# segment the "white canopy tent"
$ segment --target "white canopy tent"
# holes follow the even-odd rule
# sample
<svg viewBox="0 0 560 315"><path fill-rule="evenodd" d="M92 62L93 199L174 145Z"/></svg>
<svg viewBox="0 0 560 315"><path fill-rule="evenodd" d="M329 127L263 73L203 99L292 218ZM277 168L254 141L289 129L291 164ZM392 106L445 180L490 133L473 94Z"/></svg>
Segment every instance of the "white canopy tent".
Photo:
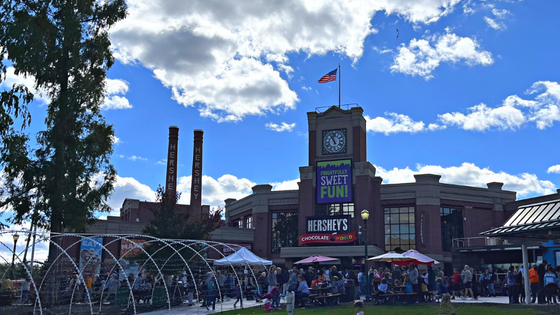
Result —
<svg viewBox="0 0 560 315"><path fill-rule="evenodd" d="M263 259L259 257L244 247L242 247L237 251L231 255L218 260L214 261L214 266L233 265L272 265L272 261Z"/></svg>

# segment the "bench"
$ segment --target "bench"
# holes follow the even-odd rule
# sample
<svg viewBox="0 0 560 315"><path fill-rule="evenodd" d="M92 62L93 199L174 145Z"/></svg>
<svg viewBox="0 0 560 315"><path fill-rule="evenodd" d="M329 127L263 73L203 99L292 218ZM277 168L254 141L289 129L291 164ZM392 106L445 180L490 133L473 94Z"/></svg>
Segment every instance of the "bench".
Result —
<svg viewBox="0 0 560 315"><path fill-rule="evenodd" d="M326 294L315 294L309 295L308 299L312 302L317 306L331 306L337 304L339 297L344 295L345 294L337 293L330 293Z"/></svg>

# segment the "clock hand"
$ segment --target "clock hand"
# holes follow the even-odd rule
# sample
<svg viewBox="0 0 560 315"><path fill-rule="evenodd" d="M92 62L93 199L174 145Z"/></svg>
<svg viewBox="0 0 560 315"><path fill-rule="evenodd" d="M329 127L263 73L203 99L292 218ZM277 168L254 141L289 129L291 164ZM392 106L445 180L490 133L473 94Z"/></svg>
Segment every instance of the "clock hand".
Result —
<svg viewBox="0 0 560 315"><path fill-rule="evenodd" d="M330 142L331 146L335 146L337 144L334 143L334 139L332 138L330 138L329 144Z"/></svg>

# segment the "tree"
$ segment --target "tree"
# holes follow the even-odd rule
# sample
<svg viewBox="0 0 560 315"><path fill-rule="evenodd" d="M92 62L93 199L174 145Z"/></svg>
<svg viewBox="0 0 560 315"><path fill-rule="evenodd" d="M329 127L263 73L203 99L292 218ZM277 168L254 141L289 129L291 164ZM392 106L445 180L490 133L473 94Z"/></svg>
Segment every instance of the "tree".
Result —
<svg viewBox="0 0 560 315"><path fill-rule="evenodd" d="M0 201L0 207L11 207L15 213L11 223L18 223L30 219L50 227L51 232L74 231L84 231L94 218L94 211L110 211L106 201L112 190L116 175L115 169L110 163L114 133L112 125L107 124L101 113L100 108L104 101L107 70L114 64L108 32L111 26L126 16L126 5L124 0L99 1L95 0L4 0L0 5L0 46L4 49L16 75L23 75L33 79L36 89L44 90L50 101L47 108L46 129L36 135L37 144L31 149L28 136L20 132L7 132L3 140L0 158L5 175L4 199ZM17 89L11 94L26 101L26 89ZM3 107L19 110L13 100L10 107ZM32 215L32 206L38 210L36 215Z"/></svg>
<svg viewBox="0 0 560 315"><path fill-rule="evenodd" d="M177 202L180 197L180 193L173 196L168 195L162 186L159 186L156 193L157 208L151 209L154 215L154 219L144 228L143 233L159 238L176 239L185 239L206 240L210 238L210 233L221 226L221 209L208 214L194 215L189 211L179 211L177 208Z"/></svg>

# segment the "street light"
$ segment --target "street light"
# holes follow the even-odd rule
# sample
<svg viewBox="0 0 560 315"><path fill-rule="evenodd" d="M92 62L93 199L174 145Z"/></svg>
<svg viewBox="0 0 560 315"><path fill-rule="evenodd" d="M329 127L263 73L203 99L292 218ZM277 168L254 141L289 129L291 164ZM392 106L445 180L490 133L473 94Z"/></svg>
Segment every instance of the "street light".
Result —
<svg viewBox="0 0 560 315"><path fill-rule="evenodd" d="M366 275L366 294L365 301L371 301L369 290L370 285L369 278L369 270L367 269L368 249L367 227L367 221L369 217L369 211L365 209L361 211L361 216L364 222L364 246L365 252L364 267Z"/></svg>
<svg viewBox="0 0 560 315"><path fill-rule="evenodd" d="M18 234L14 234L13 236L14 246L13 250L12 267L12 271L14 279L15 279L14 261L15 261L16 248L17 242L19 238L19 236Z"/></svg>

